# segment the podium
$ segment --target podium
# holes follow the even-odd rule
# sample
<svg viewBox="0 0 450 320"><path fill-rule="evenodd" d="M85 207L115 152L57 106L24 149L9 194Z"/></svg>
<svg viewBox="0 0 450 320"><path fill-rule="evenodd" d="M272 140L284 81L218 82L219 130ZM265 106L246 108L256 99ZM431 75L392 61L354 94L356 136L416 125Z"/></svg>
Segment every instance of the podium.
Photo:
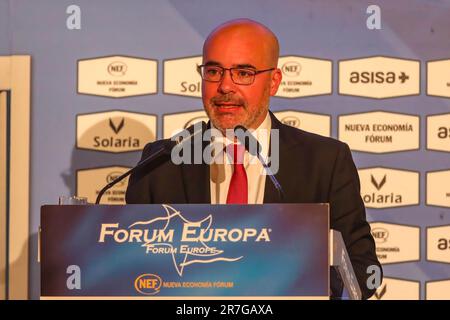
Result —
<svg viewBox="0 0 450 320"><path fill-rule="evenodd" d="M335 268L348 291L350 298L359 299L361 295L347 252L339 233L329 229L329 204L208 205L204 204L155 204L151 205L46 205L41 208L40 256L41 270L41 299L260 299L330 299L330 267Z"/></svg>

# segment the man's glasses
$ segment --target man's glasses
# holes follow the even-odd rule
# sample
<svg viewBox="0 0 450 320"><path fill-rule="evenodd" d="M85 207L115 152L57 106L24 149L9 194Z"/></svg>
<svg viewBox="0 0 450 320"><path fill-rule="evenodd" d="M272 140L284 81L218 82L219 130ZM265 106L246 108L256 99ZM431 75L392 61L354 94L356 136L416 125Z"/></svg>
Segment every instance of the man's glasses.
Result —
<svg viewBox="0 0 450 320"><path fill-rule="evenodd" d="M232 81L236 84L241 85L251 85L254 81L257 74L264 72L275 70L275 68L273 68L262 70L258 70L246 68L241 68L237 67L231 68L224 68L220 66L214 65L198 65L197 69L201 76L203 80L213 82L220 82L223 78L225 71L228 70L230 71Z"/></svg>

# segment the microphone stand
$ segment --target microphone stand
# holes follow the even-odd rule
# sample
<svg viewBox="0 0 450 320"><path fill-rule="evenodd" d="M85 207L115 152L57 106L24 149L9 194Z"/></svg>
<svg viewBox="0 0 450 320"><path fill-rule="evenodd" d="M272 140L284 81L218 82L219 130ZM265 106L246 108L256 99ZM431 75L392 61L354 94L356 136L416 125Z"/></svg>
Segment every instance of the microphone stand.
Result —
<svg viewBox="0 0 450 320"><path fill-rule="evenodd" d="M163 155L168 153L169 150L170 152L170 148L168 148L168 144L165 144L157 149L154 153L145 159L137 165L112 181L102 188L97 196L95 204L99 204L102 197L105 192L119 182L125 178L153 161Z"/></svg>

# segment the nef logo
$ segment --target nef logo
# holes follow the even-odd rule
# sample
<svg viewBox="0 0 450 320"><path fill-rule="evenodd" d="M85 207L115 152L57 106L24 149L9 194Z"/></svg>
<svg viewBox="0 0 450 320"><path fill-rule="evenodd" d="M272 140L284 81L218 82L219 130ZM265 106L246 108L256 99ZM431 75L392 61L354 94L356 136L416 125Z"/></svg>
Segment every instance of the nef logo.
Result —
<svg viewBox="0 0 450 320"><path fill-rule="evenodd" d="M282 118L281 122L284 124L294 127L299 128L300 124L300 120L296 117L292 116L289 116Z"/></svg>
<svg viewBox="0 0 450 320"><path fill-rule="evenodd" d="M113 181L119 177L119 176L123 174L122 172L114 171L107 175L106 179L107 183L109 183ZM124 185L126 181L124 180L123 180L118 183L117 182L117 186L122 186Z"/></svg>
<svg viewBox="0 0 450 320"><path fill-rule="evenodd" d="M404 72L402 72L397 76L395 72L365 72L367 71L361 72L354 72L356 71L350 73L350 82L353 83L374 84L372 83L383 84L383 83L394 84L398 80L402 84L409 79L409 75Z"/></svg>
<svg viewBox="0 0 450 320"><path fill-rule="evenodd" d="M285 62L287 63L283 64L282 69L283 74L289 77L295 77L300 75L301 68L301 64L297 62L292 62L292 61L290 62Z"/></svg>
<svg viewBox="0 0 450 320"><path fill-rule="evenodd" d="M143 274L136 278L134 285L136 290L137 291L142 294L147 295L153 295L158 293L159 292L162 285L162 280L158 275L152 274Z"/></svg>
<svg viewBox="0 0 450 320"><path fill-rule="evenodd" d="M109 74L113 76L124 76L127 70L127 66L125 63L118 61L117 61L109 64L107 69Z"/></svg>
<svg viewBox="0 0 450 320"><path fill-rule="evenodd" d="M389 233L387 229L383 228L374 228L371 233L372 233L372 237L373 236L376 243L382 243L386 242L389 236Z"/></svg>

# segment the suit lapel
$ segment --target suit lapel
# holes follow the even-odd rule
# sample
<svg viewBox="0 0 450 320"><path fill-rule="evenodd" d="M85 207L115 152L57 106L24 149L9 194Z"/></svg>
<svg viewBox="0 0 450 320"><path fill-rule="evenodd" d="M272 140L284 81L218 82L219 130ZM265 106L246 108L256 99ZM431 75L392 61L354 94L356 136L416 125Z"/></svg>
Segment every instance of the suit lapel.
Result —
<svg viewBox="0 0 450 320"><path fill-rule="evenodd" d="M202 158L201 164L182 164L181 167L184 191L185 191L186 203L211 203L210 188L210 174L209 165L203 162L203 157ZM209 143L209 141L203 141L202 139L201 144L202 156L203 156L203 152ZM194 155L195 149L194 145L195 141L194 141L193 145L191 163L194 163ZM210 122L208 122L207 129L211 128L210 127Z"/></svg>
<svg viewBox="0 0 450 320"><path fill-rule="evenodd" d="M286 136L284 125L270 112L272 123L272 129L279 129L279 165L278 172L274 175L283 189L284 193L284 198L281 200L278 192L274 185L268 176L266 177L264 199L263 203L278 203L282 202L285 203L292 202L289 191L289 184L292 179L290 176L289 168L293 168L293 164L291 164L291 158L289 153L293 143ZM271 135L269 151L270 156L272 153L272 143L274 143L272 132Z"/></svg>
<svg viewBox="0 0 450 320"><path fill-rule="evenodd" d="M186 198L186 203L211 203L210 190L210 179L209 166L203 163L201 164L194 164L190 165L182 164L181 167L183 178L183 182Z"/></svg>

